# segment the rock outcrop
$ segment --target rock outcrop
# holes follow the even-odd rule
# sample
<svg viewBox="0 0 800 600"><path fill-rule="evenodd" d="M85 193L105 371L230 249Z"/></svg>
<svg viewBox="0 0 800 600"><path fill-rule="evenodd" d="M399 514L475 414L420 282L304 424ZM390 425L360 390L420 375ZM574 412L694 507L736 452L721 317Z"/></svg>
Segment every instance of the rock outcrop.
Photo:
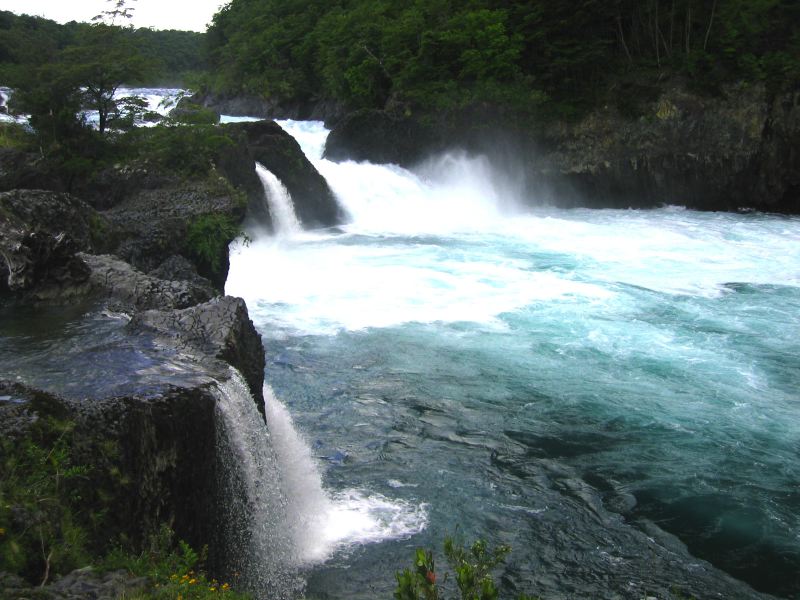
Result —
<svg viewBox="0 0 800 600"><path fill-rule="evenodd" d="M104 301L109 308L116 312L134 313L138 311L156 309L181 309L191 307L210 300L215 294L208 281L203 282L202 278L195 274L196 279L188 280L144 274L122 260L109 255L91 255L82 253L77 256L89 269L88 280L81 290L85 295Z"/></svg>
<svg viewBox="0 0 800 600"><path fill-rule="evenodd" d="M242 299L227 296L215 298L208 302L182 310L153 310L136 313L128 327L133 332L141 331L155 333L160 341L182 353L194 356L201 360L208 357L222 361L237 368L242 374L255 399L257 408L264 414L262 386L263 388L265 356L260 337L249 317L245 303Z"/></svg>
<svg viewBox="0 0 800 600"><path fill-rule="evenodd" d="M320 120L330 124L345 116L346 110L344 106L339 103L329 100L308 99L307 101L282 102L251 95L233 95L212 93L208 91L201 91L186 100L186 102L208 108L224 115L262 118L271 119Z"/></svg>
<svg viewBox="0 0 800 600"><path fill-rule="evenodd" d="M166 257L177 255L192 259L200 274L209 279L218 290L222 290L227 277L228 265L227 245L236 237L220 228L218 234L225 239L209 239L218 232L207 232L209 240L215 242L213 260L199 254L190 242L189 236L193 225L210 217L223 219L228 223L240 223L245 216L246 204L229 189L204 182L186 183L171 181L168 185L155 189L138 190L103 213L113 232L113 254L145 272L158 268Z"/></svg>
<svg viewBox="0 0 800 600"><path fill-rule="evenodd" d="M700 97L677 86L666 90L642 118L635 120L627 119L610 109L598 110L575 124L557 124L546 130L542 140L542 155L528 163L533 182L553 189L571 205L634 207L673 204L708 210L735 210L743 208L780 212L799 212L800 202L796 186L800 180L800 162L795 149L800 141L796 95L769 101L763 85L728 88L723 98Z"/></svg>
<svg viewBox="0 0 800 600"><path fill-rule="evenodd" d="M10 293L22 293L38 288L45 296L58 294L60 290L73 287L86 281L89 276L89 269L76 252L92 250L97 244L95 240L98 230L103 227L104 221L92 208L73 196L53 192L30 190L17 190L0 193L0 296L6 296Z"/></svg>
<svg viewBox="0 0 800 600"><path fill-rule="evenodd" d="M276 176L285 185L292 197L296 214L304 226L309 227L331 226L340 222L341 217L339 208L327 183L303 153L298 143L274 121L260 121L256 122L227 124L225 129L237 139L241 139L248 149L253 161L259 162ZM263 187L254 172L242 173L241 170L235 171L225 161L220 166L222 170L234 184L247 190L251 197L250 205L253 209L259 204L254 198L263 198ZM268 214L261 214L260 219L268 219Z"/></svg>
<svg viewBox="0 0 800 600"><path fill-rule="evenodd" d="M240 372L263 416L264 349L242 299L221 296L228 270L228 245L237 234L247 211L246 188L234 186L212 168L209 174L192 182L141 161L117 165L70 186L91 202L57 191L17 189L40 184L59 190L59 181L46 179L47 167L28 154L0 153L0 191L0 210L0 304L13 311L23 304L29 313L43 303L77 311L68 340L79 347L83 339L106 358L125 384L95 393L77 393L70 377L83 370L82 364L65 366L64 381L32 372L4 374L15 381L0 381L0 439L21 440L30 436L34 425L54 416L73 423L71 447L79 464L91 465L91 486L84 500L88 510L103 512L103 528L91 549L100 556L122 535L134 547L139 547L165 524L197 549L210 544L210 568L229 564L213 547L225 548L228 523L220 518L223 497L219 443L221 384ZM138 582L74 571L59 578L36 594L60 599L83 593L100 598L135 591ZM213 161L250 175L263 198L244 130L237 132L241 143L223 152ZM98 345L92 319L105 309L126 314L131 319ZM2 574L2 585L27 592L26 583ZM271 147L275 153L286 142L276 139ZM92 375L101 378L107 373L102 368ZM326 184L320 196L331 195ZM244 393L237 400L250 401Z"/></svg>
<svg viewBox="0 0 800 600"><path fill-rule="evenodd" d="M76 464L91 465L93 486L99 495L85 498L88 509L101 511L105 506L114 508L104 516L105 529L93 543L100 547L123 535L135 544L141 544L166 524L191 544L201 547L213 538L215 509L213 489L216 475L214 396L211 391L212 381L206 384L188 388L165 388L161 393L99 400L93 402L73 401L16 383L0 381L0 432L4 438L14 440L26 436L35 422L52 417L70 421L75 426L70 435Z"/></svg>
<svg viewBox="0 0 800 600"><path fill-rule="evenodd" d="M60 192L66 191L66 187L47 162L38 155L11 148L0 148L0 192L25 189L30 190L46 190Z"/></svg>
<svg viewBox="0 0 800 600"><path fill-rule="evenodd" d="M771 98L763 84L731 86L719 97L700 96L678 84L664 88L659 98L645 107L642 117L625 117L612 107L599 108L576 122L556 122L545 125L515 123L513 115L462 114L451 117L393 115L385 111L361 111L344 118L330 134L324 155L334 160L355 159L411 166L436 152L456 147L488 155L497 165L507 166L509 155L528 183L527 197L534 201L566 206L614 207L649 207L672 204L707 210L732 210L747 209L791 213L800 213L800 93L788 93Z"/></svg>

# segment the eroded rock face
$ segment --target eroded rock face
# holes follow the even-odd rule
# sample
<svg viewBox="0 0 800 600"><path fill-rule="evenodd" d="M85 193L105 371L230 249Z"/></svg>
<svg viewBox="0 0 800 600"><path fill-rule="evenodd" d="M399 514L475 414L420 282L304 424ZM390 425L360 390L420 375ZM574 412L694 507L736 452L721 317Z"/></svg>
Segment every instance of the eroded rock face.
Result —
<svg viewBox="0 0 800 600"><path fill-rule="evenodd" d="M60 179L43 159L33 154L10 148L0 148L0 192L22 189L31 190L47 190L59 192L65 192L66 188Z"/></svg>
<svg viewBox="0 0 800 600"><path fill-rule="evenodd" d="M249 317L244 299L226 296L215 298L203 304L182 310L153 310L137 313L128 325L131 331L155 332L165 343L183 353L204 357L211 357L226 362L239 370L247 382L259 410L263 414L263 388L265 356L260 336Z"/></svg>
<svg viewBox="0 0 800 600"><path fill-rule="evenodd" d="M615 207L649 207L672 204L707 210L737 210L742 208L791 213L800 213L800 96L797 92L770 98L763 84L730 86L721 97L698 96L677 85L664 89L659 99L645 107L644 115L636 119L624 116L608 106L596 110L577 122L554 122L543 128L531 124L515 125L512 115L443 118L394 115L384 111L361 111L347 116L331 132L326 147L326 156L334 160L355 159L411 166L434 153L455 147L486 154L498 167L506 167L509 155L526 180L529 201L564 206Z"/></svg>
<svg viewBox="0 0 800 600"><path fill-rule="evenodd" d="M247 207L228 190L201 183L185 183L173 182L163 188L140 190L126 198L109 210L103 213L111 225L116 246L111 252L146 273L157 268L170 256L179 255L193 258L201 274L211 280L216 289L221 291L227 278L228 264L227 245L233 238L225 239L218 247L217 265L213 265L194 255L188 237L192 224L210 216L222 217L235 224L242 221Z"/></svg>
<svg viewBox="0 0 800 600"><path fill-rule="evenodd" d="M217 94L206 91L197 93L186 101L214 110L222 115L253 117L271 119L321 120L331 124L346 115L346 108L339 103L329 100L322 101L313 99L288 103L283 103L249 95L235 95Z"/></svg>
<svg viewBox="0 0 800 600"><path fill-rule="evenodd" d="M102 226L103 220L97 213L82 201L70 195L38 190L17 190L0 194L0 295L30 291L36 288L45 296L59 295L60 290L77 286L88 279L90 269L75 253L92 249L96 230Z"/></svg>
<svg viewBox="0 0 800 600"><path fill-rule="evenodd" d="M296 214L305 227L331 226L340 222L341 217L339 208L332 193L325 180L304 155L298 143L273 120L248 123L238 123L226 125L226 129L235 137L243 138L253 160L259 162L281 180L292 196ZM263 198L263 188L255 174L247 172L246 188L257 198ZM227 175L237 186L245 177L228 170ZM264 203L251 200L251 207Z"/></svg>
<svg viewBox="0 0 800 600"><path fill-rule="evenodd" d="M158 277L142 273L124 261L109 255L96 255L80 254L79 258L87 265L89 271L87 295L108 300L108 307L117 312L133 313L140 310L159 309L182 309L208 301L215 295L207 281L205 285L194 282L203 280L199 277L194 281Z"/></svg>
<svg viewBox="0 0 800 600"><path fill-rule="evenodd" d="M352 160L379 163L392 163L407 167L412 165L434 152L443 150L446 146L436 141L440 137L444 137L437 127L425 127L417 120L394 115L386 111L366 109L349 114L337 123L327 138L324 157L334 161ZM457 140L456 145L463 145L463 140Z"/></svg>
<svg viewBox="0 0 800 600"><path fill-rule="evenodd" d="M91 465L93 486L102 492L96 498L86 497L87 511L112 507L105 516L106 529L95 543L101 547L123 534L135 543L142 543L167 523L179 536L198 548L212 540L216 507L213 492L216 474L215 429L215 398L211 390L212 382L189 388L168 388L157 394L112 398L91 402L73 401L16 383L0 380L0 435L8 439L18 439L27 435L30 427L38 420L51 416L74 423L71 441L75 464Z"/></svg>

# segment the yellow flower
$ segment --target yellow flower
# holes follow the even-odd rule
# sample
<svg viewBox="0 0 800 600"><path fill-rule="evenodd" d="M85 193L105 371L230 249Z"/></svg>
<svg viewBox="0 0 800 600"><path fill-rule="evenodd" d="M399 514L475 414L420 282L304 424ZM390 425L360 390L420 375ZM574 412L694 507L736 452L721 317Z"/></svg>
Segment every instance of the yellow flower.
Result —
<svg viewBox="0 0 800 600"><path fill-rule="evenodd" d="M6 531L5 528L0 528L0 536L5 535Z"/></svg>
<svg viewBox="0 0 800 600"><path fill-rule="evenodd" d="M223 591L224 590L226 590L230 589L230 585L228 583L224 583L222 586Z"/></svg>
<svg viewBox="0 0 800 600"><path fill-rule="evenodd" d="M198 581L194 578L193 578L189 580L189 584L192 585L196 584L197 582Z"/></svg>

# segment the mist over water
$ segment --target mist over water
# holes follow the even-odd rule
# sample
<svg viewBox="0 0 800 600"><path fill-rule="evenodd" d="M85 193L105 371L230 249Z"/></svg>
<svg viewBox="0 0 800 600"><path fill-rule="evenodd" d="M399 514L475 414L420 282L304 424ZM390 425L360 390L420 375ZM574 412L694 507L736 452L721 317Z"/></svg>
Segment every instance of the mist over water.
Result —
<svg viewBox="0 0 800 600"><path fill-rule="evenodd" d="M310 592L353 598L390 597L394 570L408 565L414 546L440 547L443 536L459 528L468 540L480 536L515 548L503 576L504 586L552 598L664 596L674 584L699 597L758 598L749 585L785 598L800 594L800 464L800 368L800 219L757 214L700 213L673 208L648 211L564 210L536 206L511 179L495 175L486 159L456 153L436 158L412 172L396 166L322 160L325 131L318 123L282 122L328 181L350 220L340 230L257 237L249 246L234 248L226 292L244 297L267 346L267 378L278 399L279 422L291 419L308 441L286 452L322 469L320 488L291 495L328 509L305 511L325 516L305 543L319 566L306 568ZM329 507L349 500L360 506L350 523L384 501L392 514L374 536L366 526L337 545L332 530L346 522Z"/></svg>

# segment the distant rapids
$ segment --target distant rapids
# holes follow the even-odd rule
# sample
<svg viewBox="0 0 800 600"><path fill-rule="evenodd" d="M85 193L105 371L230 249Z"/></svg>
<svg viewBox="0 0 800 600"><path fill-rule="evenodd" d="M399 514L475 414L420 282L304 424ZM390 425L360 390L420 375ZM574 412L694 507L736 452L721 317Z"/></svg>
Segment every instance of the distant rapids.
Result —
<svg viewBox="0 0 800 600"><path fill-rule="evenodd" d="M756 598L762 592L790 599L800 594L800 367L800 219L758 214L699 213L671 207L654 210L561 210L538 205L507 177L498 175L486 158L456 153L435 157L411 171L395 166L321 160L326 132L321 124L284 121L280 124L295 137L334 190L348 220L340 229L256 235L250 245L234 247L226 292L244 298L267 346L266 379L311 447L307 458L321 470L325 499L380 512L375 503L386 502L384 528L341 537L305 567L309 595L336 598L391 597L395 570L409 565L415 546L438 548L448 532L513 546L501 576L507 596L525 591L547 598L664 598L675 587L697 597ZM314 540L342 521L334 515L315 526Z"/></svg>

